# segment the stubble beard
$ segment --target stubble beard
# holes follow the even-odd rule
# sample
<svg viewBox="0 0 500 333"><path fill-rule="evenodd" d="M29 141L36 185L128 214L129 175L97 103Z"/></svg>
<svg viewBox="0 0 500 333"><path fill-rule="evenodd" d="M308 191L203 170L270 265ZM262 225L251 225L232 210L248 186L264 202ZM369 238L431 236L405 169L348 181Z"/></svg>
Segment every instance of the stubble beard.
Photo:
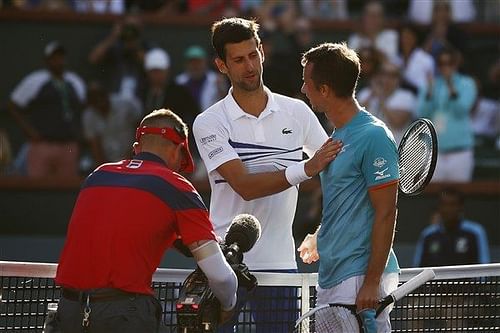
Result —
<svg viewBox="0 0 500 333"><path fill-rule="evenodd" d="M240 89L245 91L248 92L253 92L257 90L262 87L263 83L262 80L262 76L260 73L258 76L258 80L254 81L256 82L251 82L243 80L237 83L237 85Z"/></svg>

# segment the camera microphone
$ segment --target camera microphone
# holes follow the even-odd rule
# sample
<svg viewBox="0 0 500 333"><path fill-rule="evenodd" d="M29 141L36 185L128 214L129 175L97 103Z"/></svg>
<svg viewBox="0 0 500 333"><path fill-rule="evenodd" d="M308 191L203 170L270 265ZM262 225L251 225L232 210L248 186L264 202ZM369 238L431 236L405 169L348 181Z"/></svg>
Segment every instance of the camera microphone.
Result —
<svg viewBox="0 0 500 333"><path fill-rule="evenodd" d="M242 263L243 259L243 253L249 251L254 245L260 237L261 231L260 223L253 215L247 214L239 214L233 218L232 222L227 231L225 238L223 250L227 261L231 265L236 265Z"/></svg>
<svg viewBox="0 0 500 333"><path fill-rule="evenodd" d="M240 251L245 252L249 251L254 245L260 237L261 233L261 227L259 222L255 216L248 214L239 214L233 218L232 222L228 229L225 237L225 241L226 245L234 244L234 243L238 244Z"/></svg>

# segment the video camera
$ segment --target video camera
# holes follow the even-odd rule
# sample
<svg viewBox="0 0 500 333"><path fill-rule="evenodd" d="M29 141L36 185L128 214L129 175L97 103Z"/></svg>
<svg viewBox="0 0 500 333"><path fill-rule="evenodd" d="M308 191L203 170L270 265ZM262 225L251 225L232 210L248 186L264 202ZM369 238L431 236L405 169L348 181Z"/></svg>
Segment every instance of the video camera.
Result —
<svg viewBox="0 0 500 333"><path fill-rule="evenodd" d="M210 289L207 278L199 267L188 276L181 287L176 305L178 333L196 333L215 332L218 322L220 311L220 303ZM254 216L247 214L240 214L234 218L227 232L224 242L220 245L225 258L236 274L238 278L238 285L244 287L249 291L254 289L257 285L257 280L249 271L247 266L243 262L243 253L249 251L259 238L261 233L260 224Z"/></svg>

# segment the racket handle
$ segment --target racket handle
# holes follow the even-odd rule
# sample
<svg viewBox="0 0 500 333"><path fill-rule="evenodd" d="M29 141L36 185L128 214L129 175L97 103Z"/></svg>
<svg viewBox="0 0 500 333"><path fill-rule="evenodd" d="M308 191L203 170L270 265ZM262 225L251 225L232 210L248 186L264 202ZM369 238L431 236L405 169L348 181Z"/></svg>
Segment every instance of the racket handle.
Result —
<svg viewBox="0 0 500 333"><path fill-rule="evenodd" d="M394 302L395 302L395 300L393 296L391 294L382 299L379 303L379 305L376 311L375 318L377 318L380 314L386 307Z"/></svg>
<svg viewBox="0 0 500 333"><path fill-rule="evenodd" d="M424 284L428 281L434 279L435 275L434 271L431 269L426 269L408 281L398 288L391 294L396 302L401 299L409 293L420 286Z"/></svg>
<svg viewBox="0 0 500 333"><path fill-rule="evenodd" d="M379 302L379 306L376 311L376 319L382 311L390 304L401 299L414 290L424 284L428 281L435 278L435 272L431 269L426 269L399 287L395 290L389 295L385 297Z"/></svg>
<svg viewBox="0 0 500 333"><path fill-rule="evenodd" d="M376 318L376 312L372 309L365 309L359 312L358 313L358 317L359 316L363 324L364 333L377 333Z"/></svg>

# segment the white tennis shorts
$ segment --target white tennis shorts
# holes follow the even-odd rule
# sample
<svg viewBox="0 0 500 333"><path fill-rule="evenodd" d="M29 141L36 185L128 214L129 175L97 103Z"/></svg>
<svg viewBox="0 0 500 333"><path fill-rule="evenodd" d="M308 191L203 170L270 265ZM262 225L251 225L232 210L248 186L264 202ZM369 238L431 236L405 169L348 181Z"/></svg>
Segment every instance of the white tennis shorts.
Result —
<svg viewBox="0 0 500 333"><path fill-rule="evenodd" d="M333 303L348 304L355 304L357 294L363 283L365 275L355 276L347 279L332 288L324 289L319 286L316 287L317 291L317 297L316 306L324 305ZM380 287L380 299L388 295L398 287L399 279L399 273L389 273L382 275ZM376 318L377 326L377 333L391 333L391 324L389 315L394 305L390 305Z"/></svg>

